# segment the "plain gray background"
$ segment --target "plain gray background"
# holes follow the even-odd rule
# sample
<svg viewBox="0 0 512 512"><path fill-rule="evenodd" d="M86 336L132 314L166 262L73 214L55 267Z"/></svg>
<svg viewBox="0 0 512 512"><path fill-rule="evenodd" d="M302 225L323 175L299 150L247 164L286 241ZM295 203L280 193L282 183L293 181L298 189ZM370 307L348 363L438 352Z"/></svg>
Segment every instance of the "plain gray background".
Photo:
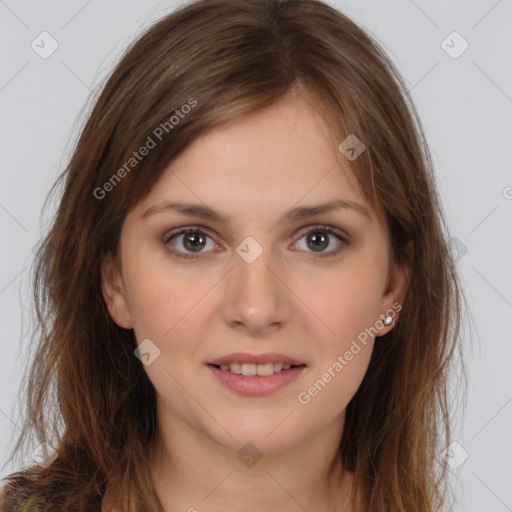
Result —
<svg viewBox="0 0 512 512"><path fill-rule="evenodd" d="M407 0L355 1L333 0L329 2L367 28L386 50L408 82L430 144L449 227L474 320L473 349L465 351L470 375L466 413L453 411L457 419L455 459L452 475L459 488L459 511L512 512L512 344L510 324L512 317L512 169L512 67L512 0L448 1ZM23 352L28 340L30 303L29 275L33 249L43 230L40 213L48 189L65 165L76 130L75 123L86 101L128 43L145 27L182 2L109 0L70 1L0 0L0 104L1 114L0 215L1 237L0 268L0 315L2 329L0 367L0 467L6 461L9 444L18 428L16 424L17 387L23 371ZM32 41L45 37L47 51L52 41L40 33L47 31L58 44L57 50L45 60L31 48ZM14 470L8 465L0 474L0 478Z"/></svg>

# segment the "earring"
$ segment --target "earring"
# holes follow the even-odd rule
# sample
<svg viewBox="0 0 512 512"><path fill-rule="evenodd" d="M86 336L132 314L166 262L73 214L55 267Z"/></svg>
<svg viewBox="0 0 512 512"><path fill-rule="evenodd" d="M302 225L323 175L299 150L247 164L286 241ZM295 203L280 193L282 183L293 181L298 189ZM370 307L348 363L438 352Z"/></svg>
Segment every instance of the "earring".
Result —
<svg viewBox="0 0 512 512"><path fill-rule="evenodd" d="M384 325L388 326L392 324L393 322L393 318L391 316L387 316L383 321Z"/></svg>

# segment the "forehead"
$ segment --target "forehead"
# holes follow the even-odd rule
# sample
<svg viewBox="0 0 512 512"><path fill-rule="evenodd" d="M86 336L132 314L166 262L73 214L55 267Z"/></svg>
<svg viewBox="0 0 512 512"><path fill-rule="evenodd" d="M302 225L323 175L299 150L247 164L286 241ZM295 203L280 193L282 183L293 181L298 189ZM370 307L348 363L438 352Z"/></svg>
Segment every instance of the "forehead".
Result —
<svg viewBox="0 0 512 512"><path fill-rule="evenodd" d="M339 151L340 136L324 118L315 98L301 93L290 92L273 105L217 126L197 138L179 155L170 164L148 195L142 202L141 209L157 202L167 201L204 203L208 205L223 204L227 209L257 211L276 206L290 206L300 203L309 204L334 200L357 201L369 207L365 200L348 161Z"/></svg>

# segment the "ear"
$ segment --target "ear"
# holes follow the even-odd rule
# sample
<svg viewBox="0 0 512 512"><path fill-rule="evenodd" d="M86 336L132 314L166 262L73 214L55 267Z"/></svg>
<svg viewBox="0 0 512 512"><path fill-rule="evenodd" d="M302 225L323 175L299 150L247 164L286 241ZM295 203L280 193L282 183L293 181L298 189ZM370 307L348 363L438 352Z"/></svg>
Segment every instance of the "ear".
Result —
<svg viewBox="0 0 512 512"><path fill-rule="evenodd" d="M133 327L126 298L126 294L119 262L110 255L101 262L101 287L103 296L109 312L114 322L122 328L129 329Z"/></svg>
<svg viewBox="0 0 512 512"><path fill-rule="evenodd" d="M410 242L406 248L406 257L403 263L391 265L390 271L384 293L381 300L381 311L382 319L389 316L393 319L391 325L385 325L379 331L378 336L382 336L392 330L399 317L399 313L402 308L403 301L409 284L410 276L410 261L412 261L412 256L413 248Z"/></svg>

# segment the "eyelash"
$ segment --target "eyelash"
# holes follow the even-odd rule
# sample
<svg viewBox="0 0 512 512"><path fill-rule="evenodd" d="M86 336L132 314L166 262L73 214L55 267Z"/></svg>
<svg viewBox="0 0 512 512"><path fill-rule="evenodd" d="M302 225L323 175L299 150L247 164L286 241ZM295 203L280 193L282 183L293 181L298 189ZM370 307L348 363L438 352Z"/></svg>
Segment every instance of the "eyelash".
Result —
<svg viewBox="0 0 512 512"><path fill-rule="evenodd" d="M349 244L348 237L345 237L336 230L330 226L324 225L314 225L301 232L297 241L309 234L319 232L328 233L326 234L334 236L342 243L339 247L331 251L324 253L316 253L316 257L325 258L332 257L338 254L343 248ZM200 227L192 226L176 231L172 231L165 234L163 240L164 245L167 246L172 239L177 236L193 233L197 233L212 238L207 231ZM203 253L193 254L180 252L172 249L168 249L172 254L184 259L196 259L201 257Z"/></svg>

